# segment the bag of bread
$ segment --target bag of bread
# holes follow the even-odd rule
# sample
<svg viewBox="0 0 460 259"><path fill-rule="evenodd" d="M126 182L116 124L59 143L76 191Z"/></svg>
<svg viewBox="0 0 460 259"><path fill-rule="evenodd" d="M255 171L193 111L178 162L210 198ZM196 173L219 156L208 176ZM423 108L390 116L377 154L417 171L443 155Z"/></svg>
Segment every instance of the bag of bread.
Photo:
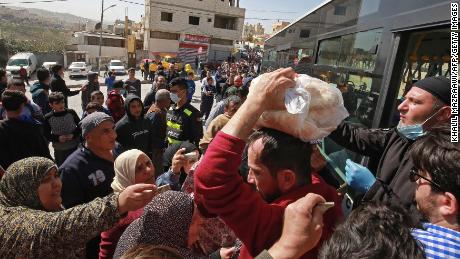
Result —
<svg viewBox="0 0 460 259"><path fill-rule="evenodd" d="M349 115L344 105L342 95L339 89L332 87L325 82L307 75L299 75L296 79L296 86L287 90L285 94L285 110L273 111L267 111L262 114L257 123L256 127L260 128L264 127L271 128L284 132L297 137L305 141L310 141L324 138L328 135Z"/></svg>

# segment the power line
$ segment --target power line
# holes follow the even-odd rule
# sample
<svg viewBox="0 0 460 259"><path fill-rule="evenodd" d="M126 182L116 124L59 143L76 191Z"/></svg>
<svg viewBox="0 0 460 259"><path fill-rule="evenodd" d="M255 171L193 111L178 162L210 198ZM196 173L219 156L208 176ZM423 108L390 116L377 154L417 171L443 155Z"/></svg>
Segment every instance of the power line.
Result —
<svg viewBox="0 0 460 259"><path fill-rule="evenodd" d="M289 11L283 11L267 10L260 10L250 9L246 9L246 11L259 12L266 12L281 13L301 13L303 12Z"/></svg>
<svg viewBox="0 0 460 259"><path fill-rule="evenodd" d="M289 20L293 20L293 18L245 18L246 21L246 19L249 20L263 20L261 21L270 20L282 20L286 21Z"/></svg>
<svg viewBox="0 0 460 259"><path fill-rule="evenodd" d="M168 11L181 12L190 14L209 15L210 13L211 12L206 13L200 12L184 11L184 10L173 9L162 6L156 5L152 5L135 2L127 0L118 0L119 2L123 2L137 5L148 6L156 8L162 10ZM246 18L244 19L253 20L262 20L260 21L269 20L293 20L293 18Z"/></svg>
<svg viewBox="0 0 460 259"><path fill-rule="evenodd" d="M4 2L0 2L0 5L17 4L28 4L41 3L58 2L65 2L69 0L38 0L36 1L23 1L12 3Z"/></svg>

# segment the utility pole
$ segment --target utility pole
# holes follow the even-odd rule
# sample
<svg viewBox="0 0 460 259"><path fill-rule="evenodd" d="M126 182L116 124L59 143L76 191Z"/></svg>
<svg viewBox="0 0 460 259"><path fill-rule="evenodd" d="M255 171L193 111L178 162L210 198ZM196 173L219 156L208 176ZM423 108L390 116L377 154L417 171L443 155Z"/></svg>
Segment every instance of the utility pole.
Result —
<svg viewBox="0 0 460 259"><path fill-rule="evenodd" d="M100 68L101 62L100 64L101 58L102 45L102 41L103 23L103 18L104 12L110 8L117 6L114 4L110 6L105 9L104 8L104 0L102 0L101 14L100 29L99 46L99 55L97 64L98 68L98 73L100 76Z"/></svg>
<svg viewBox="0 0 460 259"><path fill-rule="evenodd" d="M100 27L99 47L99 55L97 64L98 68L98 76L100 76L100 69L101 71L100 65L102 46L102 31L103 23L104 5L104 0L102 0L101 14Z"/></svg>

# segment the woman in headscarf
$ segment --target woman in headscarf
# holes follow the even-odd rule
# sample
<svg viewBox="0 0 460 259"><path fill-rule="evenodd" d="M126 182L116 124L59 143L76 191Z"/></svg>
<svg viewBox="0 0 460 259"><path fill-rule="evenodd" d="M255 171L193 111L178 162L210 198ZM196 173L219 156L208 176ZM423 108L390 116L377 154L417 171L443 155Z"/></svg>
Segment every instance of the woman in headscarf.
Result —
<svg viewBox="0 0 460 259"><path fill-rule="evenodd" d="M157 178L156 183L157 187L167 184L169 184L173 190L180 190L185 193L190 194L193 198L194 186L194 172L200 163L200 159L197 163L196 160L198 157L198 150L194 144L187 142L183 142L179 145L171 145L165 153L164 159L165 165L171 165L171 168L164 174ZM220 248L233 247L236 241L236 237L232 230L218 217L212 217L210 218L202 217L203 224L198 233L198 241L193 245L206 255L215 254L220 254ZM196 158L190 159L185 158L183 154L190 152L196 152ZM186 178L181 182L179 176ZM176 171L180 173L173 173ZM223 249L226 251L229 249Z"/></svg>
<svg viewBox="0 0 460 259"><path fill-rule="evenodd" d="M18 161L10 165L0 183L0 258L82 258L85 254L85 243L101 232L112 227L127 211L136 210L149 202L155 193L154 185L139 185L133 186L119 194L112 194L102 198L98 198L89 203L80 205L64 211L61 204L62 199L60 195L62 183L59 177L56 165L50 159L37 157L30 157Z"/></svg>
<svg viewBox="0 0 460 259"><path fill-rule="evenodd" d="M155 168L149 157L141 151L136 149L131 149L119 155L114 162L115 176L111 186L115 193L121 192L129 186L139 183L153 184L155 180ZM121 220L111 229L101 233L101 237L99 258L112 258L118 241L123 232L133 221L141 216L143 212L143 207L135 211L129 212L127 216Z"/></svg>
<svg viewBox="0 0 460 259"><path fill-rule="evenodd" d="M193 251L192 246L196 241L202 223L197 210L194 206L193 199L189 194L173 191L168 191L154 197L150 203L144 209L144 213L140 218L136 220L125 230L118 243L114 256L114 258L119 258L132 248L141 244L146 244L167 247L173 249L184 258L191 259L208 258L207 256L198 254Z"/></svg>

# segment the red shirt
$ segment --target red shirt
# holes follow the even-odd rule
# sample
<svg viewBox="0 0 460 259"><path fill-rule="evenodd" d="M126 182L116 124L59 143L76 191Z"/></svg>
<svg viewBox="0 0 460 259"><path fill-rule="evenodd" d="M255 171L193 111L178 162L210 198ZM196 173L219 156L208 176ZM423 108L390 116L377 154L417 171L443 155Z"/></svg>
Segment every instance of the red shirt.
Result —
<svg viewBox="0 0 460 259"><path fill-rule="evenodd" d="M19 69L19 75L22 77L26 77L27 75L27 70L23 67Z"/></svg>
<svg viewBox="0 0 460 259"><path fill-rule="evenodd" d="M99 255L99 259L106 258L113 258L114 253L118 242L121 236L127 227L135 220L141 217L143 213L143 207L135 211L129 212L128 211L128 215L122 219L113 227L111 229L101 233L101 238Z"/></svg>
<svg viewBox="0 0 460 259"><path fill-rule="evenodd" d="M109 92L106 103L107 107L109 110L113 118L115 123L119 121L125 114L124 102L123 97L114 90L113 90Z"/></svg>
<svg viewBox="0 0 460 259"><path fill-rule="evenodd" d="M334 201L336 206L325 213L323 233L320 241L316 247L304 255L302 258L316 258L321 243L331 236L336 223L342 220L343 216L340 200L334 188L328 185L317 175L313 174L311 184L297 188L279 198L270 204L266 203L258 193L254 192L249 185L244 183L238 173L238 169L242 159L242 154L246 143L241 139L219 132L209 146L203 160L198 167L195 173L195 201L204 214L215 214L221 217L228 226L234 231L236 235L244 244L240 252L240 258L253 258L265 249L270 248L281 235L284 211L286 206L309 193L316 193L323 196L328 201Z"/></svg>

